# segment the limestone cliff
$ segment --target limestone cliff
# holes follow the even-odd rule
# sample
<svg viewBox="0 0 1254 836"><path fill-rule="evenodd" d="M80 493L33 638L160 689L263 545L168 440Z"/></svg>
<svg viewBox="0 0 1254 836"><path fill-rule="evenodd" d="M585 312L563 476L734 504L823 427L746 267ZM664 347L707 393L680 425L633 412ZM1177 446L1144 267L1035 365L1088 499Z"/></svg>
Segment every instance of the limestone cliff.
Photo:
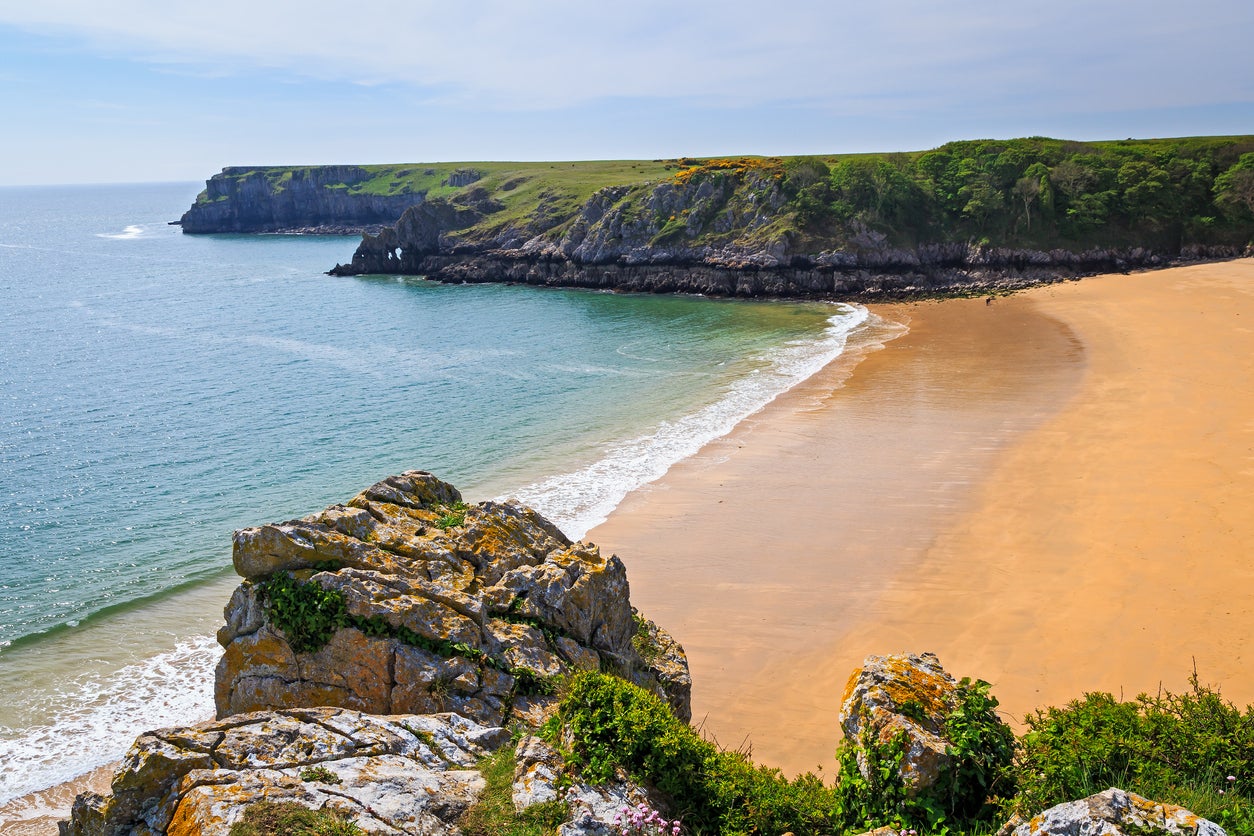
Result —
<svg viewBox="0 0 1254 836"><path fill-rule="evenodd" d="M234 593L218 638L226 650L217 670L215 696L219 718L273 707L340 706L374 714L453 712L495 726L517 719L534 722L552 698L554 678L574 670L612 670L667 699L679 716L688 719L690 682L682 647L631 609L625 568L617 556L604 557L592 543L573 543L538 513L517 504L489 502L467 507L454 487L415 470L381 481L348 502L298 520L242 530L235 535L234 565L245 581Z"/></svg>
<svg viewBox="0 0 1254 836"><path fill-rule="evenodd" d="M393 227L365 235L349 263L334 266L332 275L409 274L451 283L501 282L645 292L677 292L746 297L856 298L1015 287L1079 276L1163 266L1179 261L1237 257L1249 251L1245 245L1213 243L1033 247L991 245L987 240L949 239L940 233L908 244L859 220L817 229L800 219L796 196L790 194L781 167L759 161L739 167L694 166L652 183L602 187L580 204L544 200L520 213L508 195L481 185L409 207Z"/></svg>
<svg viewBox="0 0 1254 836"><path fill-rule="evenodd" d="M186 233L297 232L345 234L377 229L395 222L408 207L422 202L425 192L416 192L403 185L394 190L367 188L376 176L367 166L311 166L275 168L229 167L207 181L206 188L179 222Z"/></svg>

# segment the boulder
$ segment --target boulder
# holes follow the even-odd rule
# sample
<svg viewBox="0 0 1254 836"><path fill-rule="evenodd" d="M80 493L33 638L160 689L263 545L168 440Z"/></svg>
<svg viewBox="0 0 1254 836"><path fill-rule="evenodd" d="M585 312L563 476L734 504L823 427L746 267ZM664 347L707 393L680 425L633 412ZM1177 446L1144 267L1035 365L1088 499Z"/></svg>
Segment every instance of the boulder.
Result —
<svg viewBox="0 0 1254 836"><path fill-rule="evenodd" d="M951 762L944 728L945 718L955 705L958 684L941 666L936 655L926 653L919 655L870 656L852 674L845 689L841 706L841 725L846 739L854 743L859 767L865 778L871 766L865 750L869 743L887 744L899 735L904 735L905 753L900 766L900 776L908 793L913 795L934 785Z"/></svg>
<svg viewBox="0 0 1254 836"><path fill-rule="evenodd" d="M1224 836L1225 831L1215 823L1199 817L1182 807L1155 802L1117 788L1110 789L1081 800L1064 803L1051 808L1014 828L1012 836Z"/></svg>
<svg viewBox="0 0 1254 836"><path fill-rule="evenodd" d="M219 718L260 710L329 705L380 715L456 712L486 725L503 725L514 719L534 724L551 700L553 678L580 670L610 669L665 698L682 719L690 718L688 669L682 648L666 632L632 612L624 563L587 542L573 543L537 512L513 502L466 505L457 489L426 472L412 471L383 480L347 502L299 519L241 530L234 537L234 566L245 580L230 599L218 638L225 650L216 672L215 701Z"/></svg>
<svg viewBox="0 0 1254 836"><path fill-rule="evenodd" d="M62 836L109 836L168 833L172 836L226 836L248 806L261 801L294 802L316 810L332 808L348 814L365 833L456 834L456 821L484 787L482 777L471 768L482 758L510 740L506 729L484 726L457 715L375 717L336 707L251 713L189 727L153 731L138 737L113 779L111 795L83 794L75 803L71 819L59 825Z"/></svg>

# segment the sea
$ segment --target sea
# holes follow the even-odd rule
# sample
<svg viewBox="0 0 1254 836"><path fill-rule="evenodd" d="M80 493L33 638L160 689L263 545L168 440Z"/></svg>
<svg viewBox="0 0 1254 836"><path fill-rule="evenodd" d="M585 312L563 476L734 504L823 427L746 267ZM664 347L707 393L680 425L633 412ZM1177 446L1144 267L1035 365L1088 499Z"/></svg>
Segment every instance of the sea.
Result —
<svg viewBox="0 0 1254 836"><path fill-rule="evenodd" d="M186 235L170 224L193 202L199 183L0 189L0 753L0 803L63 782L121 757L139 732L211 719L213 670L221 653L214 636L232 588L231 535L238 528L299 517L350 497L388 474L422 468L457 486L469 501L517 496L578 538L611 513L621 500L855 346L885 339L885 326L858 305L727 300L493 285L445 285L405 276L328 277L325 270L350 258L357 239L351 236Z"/></svg>

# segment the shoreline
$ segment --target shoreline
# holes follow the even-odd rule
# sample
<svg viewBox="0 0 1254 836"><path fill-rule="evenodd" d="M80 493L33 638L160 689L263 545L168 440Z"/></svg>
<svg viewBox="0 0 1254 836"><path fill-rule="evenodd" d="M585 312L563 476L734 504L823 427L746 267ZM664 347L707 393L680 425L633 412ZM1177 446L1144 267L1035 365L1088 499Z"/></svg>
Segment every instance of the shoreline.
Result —
<svg viewBox="0 0 1254 836"><path fill-rule="evenodd" d="M1025 428L1040 422L1076 390L1083 360L1065 325L1036 313L1020 294L987 304L984 299L963 298L874 308L884 318L909 321L908 332L867 355L839 360L643 491L633 494L589 538L626 561L635 604L685 645L692 671L694 716L724 747L750 747L760 760L795 775L810 770L830 775L839 734L836 709L844 679L869 651L860 654L837 675L818 676L812 652L863 621L882 618L878 590L922 557L934 536L969 508L971 492L1004 446Z"/></svg>
<svg viewBox="0 0 1254 836"><path fill-rule="evenodd" d="M587 538L624 557L641 611L665 626L687 647L693 668L695 720L727 747L751 746L757 759L793 774L831 765L839 733L836 710L844 678L868 653L935 650L952 673L988 679L1011 716L1100 687L1119 693L1120 684L1074 687L1074 661L1059 651L1025 661L1005 652L1011 645L1024 646L1024 633L1002 626L991 640L979 624L964 633L944 606L1001 618L1014 575L1005 567L972 590L976 558L964 551L988 535L990 515L1012 513L1014 501L997 495L1031 451L1058 434L1057 423L1083 407L1094 378L1106 373L1097 331L1113 328L1107 284L1232 267L1254 284L1254 262L1249 259L1041 287L987 304L981 299L953 299L874 308L882 317L911 319L909 333L876 349L853 350L791 390L646 488L634 492ZM43 833L56 817L7 823L3 813L29 810L43 798L98 790L101 770L0 806L0 835ZM1135 660L1112 667L1109 653L1095 657L1090 667L1148 673L1178 690L1188 671L1156 669ZM729 551L759 552L769 541L786 563L758 560L728 568ZM1225 292L1232 280L1187 276L1159 280ZM833 566L831 519L847 525ZM777 486L790 481L812 489L790 495ZM1032 648L1048 648L1049 634L1033 639ZM714 545L694 560L690 545ZM1213 594L1238 582L1230 580L1207 588ZM1027 556L1019 558L1013 571L1028 572ZM1011 609L1012 617L1026 620L1032 614ZM841 603L822 597L838 589ZM1034 594L1040 583L1018 584ZM722 566L709 556L722 549Z"/></svg>
<svg viewBox="0 0 1254 836"><path fill-rule="evenodd" d="M1238 559L1254 534L1253 398L1239 382L1253 379L1254 321L1254 262L1249 259L1045 286L990 303L962 299L894 307L912 317L911 332L863 361L844 384L825 389L822 374L628 501L589 538L625 558L636 604L686 646L692 668L694 716L726 747L751 746L759 760L793 774L831 765L839 734L837 708L846 676L869 654L934 651L952 674L989 680L1010 719L1100 689L1130 698L1140 690L1183 689L1196 657L1200 677L1241 703L1254 695L1254 677L1241 662L1254 622L1254 607L1228 597L1252 576Z"/></svg>

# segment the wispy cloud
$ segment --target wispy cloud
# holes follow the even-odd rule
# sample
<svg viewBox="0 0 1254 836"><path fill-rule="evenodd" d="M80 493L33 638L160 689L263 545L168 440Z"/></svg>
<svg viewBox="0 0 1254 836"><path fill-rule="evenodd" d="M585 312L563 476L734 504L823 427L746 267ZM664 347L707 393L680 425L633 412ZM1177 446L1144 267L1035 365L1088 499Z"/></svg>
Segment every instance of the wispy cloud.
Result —
<svg viewBox="0 0 1254 836"><path fill-rule="evenodd" d="M1131 7L1121 0L1030 2L890 0L876 4L784 1L766 4L741 0L599 4L568 0L435 2L431 0L362 0L358 2L221 0L212 4L173 4L151 0L118 0L105 4L75 0L46 0L0 9L0 22L49 31L73 32L96 50L204 73L278 70L306 78L373 84L397 83L435 91L448 99L496 109L563 108L612 97L663 97L742 106L790 98L863 112L870 101L886 109L904 95L938 108L1025 98L1080 107L1148 107L1249 99L1253 82L1245 41L1254 29L1254 5L1242 0L1202 0L1191 5L1145 0Z"/></svg>

